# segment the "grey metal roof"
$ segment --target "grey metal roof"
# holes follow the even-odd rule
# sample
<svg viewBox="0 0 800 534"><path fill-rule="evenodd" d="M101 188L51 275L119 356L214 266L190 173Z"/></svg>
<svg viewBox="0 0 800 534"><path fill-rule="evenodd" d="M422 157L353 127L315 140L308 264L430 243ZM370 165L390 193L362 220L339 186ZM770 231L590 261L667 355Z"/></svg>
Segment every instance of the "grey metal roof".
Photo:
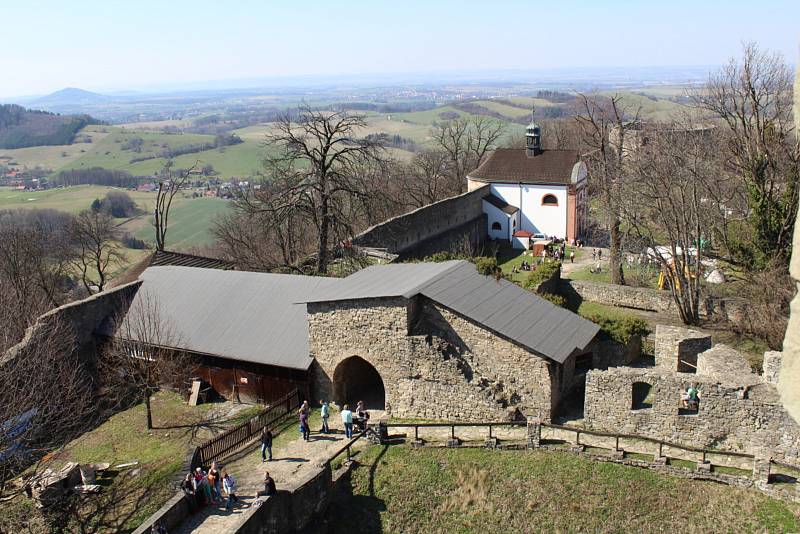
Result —
<svg viewBox="0 0 800 534"><path fill-rule="evenodd" d="M306 305L295 303L320 290L324 290L342 282L332 278L222 270L178 266L154 266L145 270L140 277L143 283L130 308L129 315L145 308L137 303L157 298L158 310L177 338L177 348L232 359L305 370L310 364Z"/></svg>
<svg viewBox="0 0 800 534"><path fill-rule="evenodd" d="M407 263L376 265L360 270L344 279L340 279L337 284L325 288L321 288L298 302L321 302L399 296L409 298L419 293L420 287L435 277L447 271L461 262L455 260L436 263Z"/></svg>
<svg viewBox="0 0 800 534"><path fill-rule="evenodd" d="M307 302L315 302L397 296L410 297L420 294L481 325L552 360L562 363L576 350L583 350L600 330L597 325L540 297L532 292L508 281L479 274L473 264L465 261L451 261L435 264L398 264L369 267L352 275L336 285L315 293Z"/></svg>

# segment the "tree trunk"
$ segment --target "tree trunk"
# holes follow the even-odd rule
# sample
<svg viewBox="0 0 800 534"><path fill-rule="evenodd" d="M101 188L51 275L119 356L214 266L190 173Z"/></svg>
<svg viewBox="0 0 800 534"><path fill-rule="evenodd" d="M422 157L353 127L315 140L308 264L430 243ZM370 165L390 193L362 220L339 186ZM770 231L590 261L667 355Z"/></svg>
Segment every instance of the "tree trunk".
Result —
<svg viewBox="0 0 800 534"><path fill-rule="evenodd" d="M328 199L323 197L321 204L321 221L319 233L317 256L317 273L320 275L326 275L327 273L328 258L327 254L329 234L329 220Z"/></svg>
<svg viewBox="0 0 800 534"><path fill-rule="evenodd" d="M151 407L151 394L149 390L145 394L146 419L146 428L150 431L153 427Z"/></svg>
<svg viewBox="0 0 800 534"><path fill-rule="evenodd" d="M622 268L621 248L620 239L620 219L616 216L611 214L609 225L610 240L609 267L611 275L611 283L619 285L625 285L624 274Z"/></svg>

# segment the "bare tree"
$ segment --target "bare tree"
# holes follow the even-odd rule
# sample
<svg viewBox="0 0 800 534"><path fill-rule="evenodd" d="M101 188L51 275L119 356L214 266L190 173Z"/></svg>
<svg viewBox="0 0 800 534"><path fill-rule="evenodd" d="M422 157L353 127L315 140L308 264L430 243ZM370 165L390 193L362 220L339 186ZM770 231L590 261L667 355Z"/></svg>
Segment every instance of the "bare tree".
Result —
<svg viewBox="0 0 800 534"><path fill-rule="evenodd" d="M460 185L459 193L466 189L466 175L479 166L489 151L493 150L505 131L505 125L498 121L481 115L474 115L467 118L460 118L436 124L431 131L431 136L435 147L443 151L447 155L449 171L453 180Z"/></svg>
<svg viewBox="0 0 800 534"><path fill-rule="evenodd" d="M47 454L56 451L90 427L97 414L97 405L92 370L77 353L74 333L55 316L44 316L29 331L25 341L0 354L0 379L4 385L0 390L0 494L3 499L15 495L23 489L23 485L8 485L24 471L33 477L47 467L53 455Z"/></svg>
<svg viewBox="0 0 800 534"><path fill-rule="evenodd" d="M692 128L684 124L662 125L646 146L641 147L635 154L635 168L627 180L624 197L616 202L625 221L648 247L647 254L657 261L668 280L671 294L684 324L698 324L700 314L703 250L702 245L714 223L714 207L709 205L709 191L715 187L718 171L711 156L715 145L713 131Z"/></svg>
<svg viewBox="0 0 800 534"><path fill-rule="evenodd" d="M168 316L161 306L158 295L145 289L140 289L126 315L115 320L116 329L112 340L100 357L101 374L109 387L124 397L124 392L129 391L143 399L145 404L147 429L153 429L153 422L150 400L152 395L163 386L183 387L194 371L194 362L191 356L179 348L181 341Z"/></svg>
<svg viewBox="0 0 800 534"><path fill-rule="evenodd" d="M640 110L627 105L620 94L608 97L578 93L577 102L578 111L575 117L583 135L582 141L592 151L586 156L591 175L590 188L599 200L609 233L609 261L612 283L625 284L622 268L620 201L623 196L623 184L627 171L626 166L628 158L628 133L640 128Z"/></svg>
<svg viewBox="0 0 800 534"><path fill-rule="evenodd" d="M365 164L382 158L382 148L376 141L355 138L356 131L366 126L363 116L340 112L326 112L303 106L296 118L287 114L275 124L275 132L267 136L267 144L278 152L265 158L265 180L260 189L244 193L236 202L241 212L269 214L273 223L289 231L288 224L302 220L301 226L291 231L304 232L305 237L315 236L316 273L326 274L333 245L352 237L357 222L354 218L354 205L374 193L361 174Z"/></svg>
<svg viewBox="0 0 800 534"><path fill-rule="evenodd" d="M455 173L451 172L449 154L441 149L428 149L414 155L410 163L403 166L400 172L404 175L398 180L402 185L401 194L411 207L416 208L425 206L432 203L461 193L464 188L464 183Z"/></svg>
<svg viewBox="0 0 800 534"><path fill-rule="evenodd" d="M726 133L725 156L726 169L740 178L747 193L749 208L748 218L754 233L752 243L742 243L735 252L752 266L764 266L776 258L786 265L791 253L792 233L796 218L800 185L800 150L792 117L792 71L781 56L760 50L754 43L745 44L741 61L731 60L729 64L710 78L708 83L691 95L696 106L710 113L712 119L720 121Z"/></svg>
<svg viewBox="0 0 800 534"><path fill-rule="evenodd" d="M111 217L108 213L98 210L86 210L77 215L72 222L70 230L70 235L77 249L77 255L72 263L80 273L82 284L90 294L104 290L110 270L124 261L124 256L116 240L116 231Z"/></svg>
<svg viewBox="0 0 800 534"><path fill-rule="evenodd" d="M160 251L165 250L169 219L169 214L172 203L175 196L184 186L189 179L192 171L198 166L199 162L197 161L187 170L179 172L172 172L172 162L170 159L167 163L163 171L156 197L156 202L154 210L154 222L156 242L156 249Z"/></svg>

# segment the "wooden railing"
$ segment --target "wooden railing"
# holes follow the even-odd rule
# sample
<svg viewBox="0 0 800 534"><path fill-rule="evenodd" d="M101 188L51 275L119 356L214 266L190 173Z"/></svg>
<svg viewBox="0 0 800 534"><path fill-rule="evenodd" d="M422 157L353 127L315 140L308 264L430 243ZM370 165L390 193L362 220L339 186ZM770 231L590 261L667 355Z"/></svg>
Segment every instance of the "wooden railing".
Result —
<svg viewBox="0 0 800 534"><path fill-rule="evenodd" d="M368 431L364 430L357 435L349 440L346 444L331 454L323 464L324 465L330 466L334 460L344 453L346 452L348 461L352 458L351 449L354 444L360 439L366 435Z"/></svg>
<svg viewBox="0 0 800 534"><path fill-rule="evenodd" d="M660 440L643 436L604 432L548 423L540 423L541 427L571 432L575 433L575 445L587 445L581 443L581 435L611 438L615 438L615 451L620 449L620 439L626 439L649 442L658 445L658 455L662 456L664 446L665 447L701 454L701 461L705 462L708 455L712 455L751 459L755 459L754 455L740 452L717 450L709 450ZM527 426L527 421L510 421L508 422L452 422L430 423L387 423L387 428L414 428L414 440L419 440L419 428L450 428L452 440L457 437L455 431L456 427L488 427L488 438L493 438L493 427L504 427ZM786 463L787 467L796 467Z"/></svg>
<svg viewBox="0 0 800 534"><path fill-rule="evenodd" d="M295 389L283 397L273 402L271 406L252 418L203 443L195 449L191 462L191 469L201 466L208 467L212 462L221 460L256 440L265 426L273 426L283 420L300 407L301 397L299 390Z"/></svg>

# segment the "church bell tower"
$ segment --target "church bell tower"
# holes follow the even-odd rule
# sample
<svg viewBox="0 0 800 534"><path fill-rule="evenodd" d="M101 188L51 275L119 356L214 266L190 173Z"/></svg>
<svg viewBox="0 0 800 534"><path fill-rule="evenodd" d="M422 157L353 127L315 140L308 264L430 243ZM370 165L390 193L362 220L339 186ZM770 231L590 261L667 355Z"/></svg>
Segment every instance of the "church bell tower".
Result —
<svg viewBox="0 0 800 534"><path fill-rule="evenodd" d="M539 125L532 121L527 127L525 135L526 139L526 152L528 157L533 157L542 153L541 142L541 129Z"/></svg>

